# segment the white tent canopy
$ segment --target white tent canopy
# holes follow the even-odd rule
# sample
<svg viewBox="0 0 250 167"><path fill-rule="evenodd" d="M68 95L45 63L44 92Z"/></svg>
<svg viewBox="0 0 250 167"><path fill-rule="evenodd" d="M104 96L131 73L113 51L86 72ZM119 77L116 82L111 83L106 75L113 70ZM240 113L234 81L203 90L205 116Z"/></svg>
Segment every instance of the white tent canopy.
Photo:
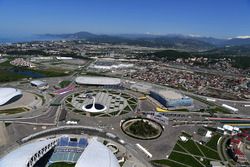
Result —
<svg viewBox="0 0 250 167"><path fill-rule="evenodd" d="M92 139L89 143L89 144L78 160L75 167L115 167L120 167L118 161L115 156L111 151L111 150L106 147L106 146L96 140L96 139Z"/></svg>

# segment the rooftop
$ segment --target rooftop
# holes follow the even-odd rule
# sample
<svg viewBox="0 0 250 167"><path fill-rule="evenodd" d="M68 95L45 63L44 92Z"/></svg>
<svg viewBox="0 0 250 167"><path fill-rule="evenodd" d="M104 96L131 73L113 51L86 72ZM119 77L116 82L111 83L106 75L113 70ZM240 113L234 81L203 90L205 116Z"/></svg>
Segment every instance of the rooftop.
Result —
<svg viewBox="0 0 250 167"><path fill-rule="evenodd" d="M89 143L89 144L78 160L75 167L100 167L100 163L102 167L119 167L119 165L118 161L115 156L111 151L111 150L106 147L106 146L99 142L95 139L92 139Z"/></svg>
<svg viewBox="0 0 250 167"><path fill-rule="evenodd" d="M160 89L162 90L155 90L157 91L153 90L153 91L158 93L162 96L168 99L172 99L172 100L176 99L180 99L184 97L183 95L174 91L170 90L164 90Z"/></svg>
<svg viewBox="0 0 250 167"><path fill-rule="evenodd" d="M5 104L10 100L16 96L21 95L22 93L19 89L11 88L0 88L0 105L4 105Z"/></svg>
<svg viewBox="0 0 250 167"><path fill-rule="evenodd" d="M74 80L79 84L83 84L96 85L119 85L121 82L122 81L118 78L105 77L101 77L85 76L81 76L83 77L78 77Z"/></svg>
<svg viewBox="0 0 250 167"><path fill-rule="evenodd" d="M37 86L42 86L47 85L47 83L43 81L39 80L32 80L30 83Z"/></svg>
<svg viewBox="0 0 250 167"><path fill-rule="evenodd" d="M27 167L27 165L32 156L47 145L54 141L56 139L51 139L47 140L44 140L38 141L31 143L25 144L27 145L22 146L11 152L5 156L1 159L0 160L0 167Z"/></svg>

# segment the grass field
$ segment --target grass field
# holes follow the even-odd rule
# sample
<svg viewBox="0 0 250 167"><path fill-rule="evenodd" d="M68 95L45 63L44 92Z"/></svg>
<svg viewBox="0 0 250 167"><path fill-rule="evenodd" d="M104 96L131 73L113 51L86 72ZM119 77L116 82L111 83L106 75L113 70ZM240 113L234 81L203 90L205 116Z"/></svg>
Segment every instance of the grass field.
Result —
<svg viewBox="0 0 250 167"><path fill-rule="evenodd" d="M187 165L198 167L203 167L201 163L199 162L194 158L190 155L182 154L183 153L172 152L169 157L169 159L179 162L180 162Z"/></svg>
<svg viewBox="0 0 250 167"><path fill-rule="evenodd" d="M67 80L63 80L65 81L61 81L59 84L60 87L63 88L68 87L66 86L70 85L71 81Z"/></svg>
<svg viewBox="0 0 250 167"><path fill-rule="evenodd" d="M213 136L212 137L206 144L206 146L207 146L215 150L217 150L217 143L219 139L221 136L222 135L216 134Z"/></svg>
<svg viewBox="0 0 250 167"><path fill-rule="evenodd" d="M155 160L151 161L154 165L163 167L164 166L176 167L191 166L200 167L205 166L209 166L211 160L220 160L219 156L217 152L217 142L220 137L220 135L219 134L215 134L206 145L202 145L195 141L190 138L186 142L179 140L177 142L168 158L168 159Z"/></svg>
<svg viewBox="0 0 250 167"><path fill-rule="evenodd" d="M173 149L173 150L182 152L186 152L179 144L175 144L174 148Z"/></svg>
<svg viewBox="0 0 250 167"><path fill-rule="evenodd" d="M26 68L22 67L23 68L16 67L10 64L11 59L1 63L0 64L0 74L1 72L0 78L0 82L8 82L20 80L25 78L29 78L31 77L27 74L30 73L34 73L38 75L42 75L44 77L51 77L64 76L69 74L66 74L62 71L60 71L52 69L45 70L35 69ZM18 73L14 71L13 70L13 69L23 71L25 71L25 73Z"/></svg>
<svg viewBox="0 0 250 167"><path fill-rule="evenodd" d="M152 161L152 164L159 165L166 165L172 167L187 167L184 165L180 164L180 163L169 160L164 159L162 160L156 160Z"/></svg>
<svg viewBox="0 0 250 167"><path fill-rule="evenodd" d="M199 147L206 157L214 159L216 159L220 160L220 158L217 152L217 151L210 149L209 149L206 147L202 145L198 144Z"/></svg>
<svg viewBox="0 0 250 167"><path fill-rule="evenodd" d="M28 110L28 109L21 107L20 108L16 108L3 110L0 110L0 114L5 114L9 115L14 114L25 112L29 111Z"/></svg>
<svg viewBox="0 0 250 167"><path fill-rule="evenodd" d="M189 95L190 97L201 102L206 104L210 106L210 108L205 110L205 112L217 113L221 113L230 114L231 112L225 108L222 107L212 102L210 102L202 98L196 96L190 95Z"/></svg>
<svg viewBox="0 0 250 167"><path fill-rule="evenodd" d="M23 75L17 74L10 72L5 71L7 70L0 69L0 74L1 72L0 78L0 82L9 82L19 80L25 78L27 78Z"/></svg>
<svg viewBox="0 0 250 167"><path fill-rule="evenodd" d="M193 140L188 140L187 142L179 141L177 143L190 153L194 155L202 156L204 155L200 152L195 143Z"/></svg>

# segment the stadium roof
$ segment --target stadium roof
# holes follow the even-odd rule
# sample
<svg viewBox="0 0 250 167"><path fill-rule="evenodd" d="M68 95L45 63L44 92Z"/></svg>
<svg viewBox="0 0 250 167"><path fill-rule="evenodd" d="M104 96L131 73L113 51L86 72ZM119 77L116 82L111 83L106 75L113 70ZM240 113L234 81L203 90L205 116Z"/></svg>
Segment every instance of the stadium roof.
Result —
<svg viewBox="0 0 250 167"><path fill-rule="evenodd" d="M89 143L89 144L78 160L75 166L76 167L101 167L99 166L106 167L120 167L118 161L115 156L111 151L111 150L106 147L106 146L99 142L95 139L92 139Z"/></svg>
<svg viewBox="0 0 250 167"><path fill-rule="evenodd" d="M152 90L152 91L157 93L163 97L167 99L173 100L177 99L181 99L185 97L186 96L184 96L180 93L170 90L156 89Z"/></svg>
<svg viewBox="0 0 250 167"><path fill-rule="evenodd" d="M183 94L182 96L181 94L174 91L166 90L164 91L160 91L159 93L165 97L169 99L179 99L183 98Z"/></svg>
<svg viewBox="0 0 250 167"><path fill-rule="evenodd" d="M4 105L5 104L9 101L16 96L21 95L22 95L22 94L21 90L13 88L0 88L0 105Z"/></svg>
<svg viewBox="0 0 250 167"><path fill-rule="evenodd" d="M99 77L87 76L83 76L81 77L77 77L75 80L75 82L79 84L94 85L119 85L121 82L121 80L117 78L105 77Z"/></svg>
<svg viewBox="0 0 250 167"><path fill-rule="evenodd" d="M34 80L30 82L31 84L37 86L37 87L42 86L48 85L47 84L47 83L43 81L39 80Z"/></svg>
<svg viewBox="0 0 250 167"><path fill-rule="evenodd" d="M38 141L31 143L30 143L20 147L13 151L8 154L1 159L0 160L0 167L27 167L27 165L29 161L35 153L36 153L47 145L54 141L56 139L50 139L46 140Z"/></svg>

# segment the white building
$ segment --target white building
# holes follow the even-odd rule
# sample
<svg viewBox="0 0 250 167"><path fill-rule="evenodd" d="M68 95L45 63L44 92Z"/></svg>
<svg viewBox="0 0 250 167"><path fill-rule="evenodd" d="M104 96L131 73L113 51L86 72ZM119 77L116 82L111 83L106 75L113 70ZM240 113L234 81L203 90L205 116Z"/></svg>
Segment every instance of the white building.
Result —
<svg viewBox="0 0 250 167"><path fill-rule="evenodd" d="M13 99L14 99L19 96L22 96L22 94L21 90L13 88L0 88L0 106L5 104L9 102Z"/></svg>
<svg viewBox="0 0 250 167"><path fill-rule="evenodd" d="M0 160L0 167L33 167L34 164L44 155L56 145L56 139L48 139L50 140L35 141L37 142L30 143L23 146L11 152L5 156L1 159Z"/></svg>
<svg viewBox="0 0 250 167"><path fill-rule="evenodd" d="M96 140L97 139L92 139L89 143L89 144L85 149L85 150L80 157L77 162L75 166L76 167L116 167L120 167L120 166L117 159L110 149L109 149L104 145Z"/></svg>
<svg viewBox="0 0 250 167"><path fill-rule="evenodd" d="M31 83L31 85L36 87L42 90L48 89L49 87L48 83L45 82L40 80L33 80L29 83Z"/></svg>
<svg viewBox="0 0 250 167"><path fill-rule="evenodd" d="M53 139L47 139L37 140L31 143L26 144L20 147L9 153L2 158L0 160L0 167L32 167L49 151L54 148L58 146L60 138L55 138ZM86 147L76 162L76 163L75 167L120 167L117 159L110 149L98 141L97 141L96 137L91 139L90 138ZM66 161L62 160L62 162L67 162L67 158L65 158ZM64 146L59 146L62 147Z"/></svg>
<svg viewBox="0 0 250 167"><path fill-rule="evenodd" d="M117 85L121 84L121 80L119 78L103 77L87 76L83 76L81 77L77 77L75 80L75 81L77 84L90 85Z"/></svg>

